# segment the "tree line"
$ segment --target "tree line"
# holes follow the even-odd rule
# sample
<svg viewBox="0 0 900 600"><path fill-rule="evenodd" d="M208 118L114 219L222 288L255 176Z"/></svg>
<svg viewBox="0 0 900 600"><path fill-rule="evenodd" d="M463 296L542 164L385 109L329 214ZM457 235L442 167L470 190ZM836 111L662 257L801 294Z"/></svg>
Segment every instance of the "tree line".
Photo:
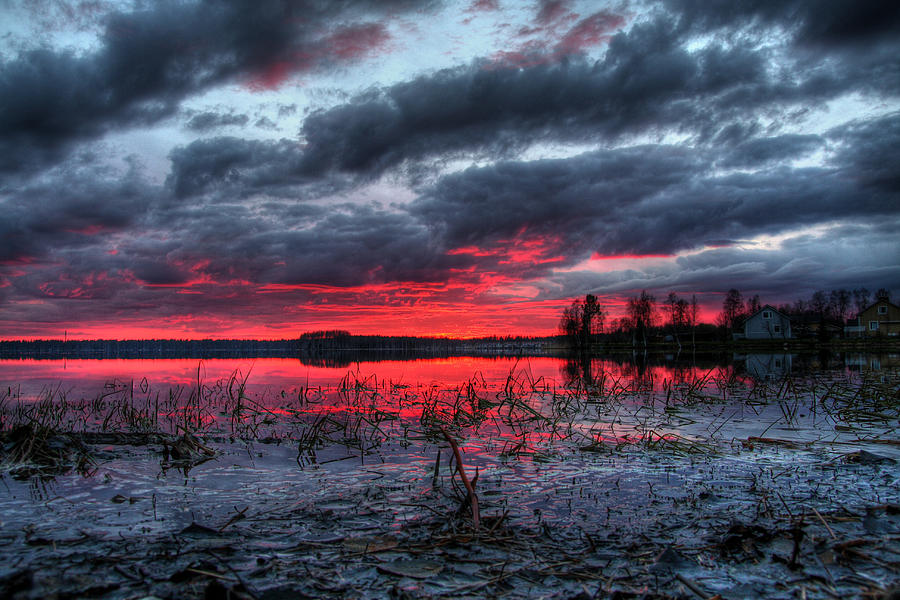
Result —
<svg viewBox="0 0 900 600"><path fill-rule="evenodd" d="M670 292L664 301L658 305L656 298L644 289L638 296L627 299L625 315L611 321L608 328L604 329L607 312L600 304L596 296L589 294L583 299L575 299L570 306L564 309L559 325L559 332L571 349L586 350L602 335L619 338L630 337L633 345L647 345L648 339L653 332L668 325L675 341L680 347L682 334L691 332L692 337L696 336L699 313L699 304L695 294L689 299L679 297L676 293Z"/></svg>
<svg viewBox="0 0 900 600"><path fill-rule="evenodd" d="M817 290L808 299L800 298L791 303L783 303L773 307L784 315L792 317L810 317L841 324L864 310L875 301L882 300L891 301L891 293L883 287L875 292L874 301L870 291L865 287L850 289ZM736 289L729 289L723 301L723 308L717 319L717 324L729 328L733 328L739 325L748 317L756 313L762 306L759 295L754 295L745 301L740 291Z"/></svg>
<svg viewBox="0 0 900 600"><path fill-rule="evenodd" d="M729 331L741 326L746 319L760 310L764 305L758 293L746 299L739 290L732 288L726 294L714 324L699 323L699 305L696 295L686 298L671 292L660 302L644 289L638 296L627 298L624 315L607 323L608 311L592 293L575 300L563 310L558 329L570 349L581 351L589 350L593 344L600 340L626 341L630 339L633 346L647 346L648 338L653 334L671 336L671 340L680 348L688 335L693 346L699 333L706 337L717 331L720 337L726 336ZM794 303L781 304L774 307L788 317L810 317L842 324L850 317L861 312L873 302L872 294L864 287L853 289L818 290L807 299L797 299ZM875 293L874 300L890 300L890 292L883 288Z"/></svg>
<svg viewBox="0 0 900 600"><path fill-rule="evenodd" d="M378 358L382 360L388 357L403 358L464 355L483 356L498 356L542 353L546 337L490 336L462 339L404 336L354 335L344 330L323 330L303 333L298 339L266 340L232 339L204 340L153 339L145 340L38 340L0 341L0 358L120 358L124 359L145 358L253 358L257 357L298 358L329 366L342 366L353 361Z"/></svg>
<svg viewBox="0 0 900 600"><path fill-rule="evenodd" d="M264 357L282 358L296 356L296 340L249 340L245 339L191 340L163 339L133 340L52 340L0 341L0 358L120 358L124 359L147 358L239 358Z"/></svg>

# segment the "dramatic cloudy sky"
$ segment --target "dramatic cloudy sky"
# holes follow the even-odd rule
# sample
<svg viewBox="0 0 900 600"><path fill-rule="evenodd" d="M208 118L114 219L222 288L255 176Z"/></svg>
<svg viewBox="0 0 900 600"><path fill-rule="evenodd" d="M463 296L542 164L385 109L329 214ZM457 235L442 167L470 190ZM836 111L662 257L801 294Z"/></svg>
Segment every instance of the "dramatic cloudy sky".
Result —
<svg viewBox="0 0 900 600"><path fill-rule="evenodd" d="M879 1L675 0L664 2L549 0L234 0L228 1L2 0L0 12L0 338L48 337L293 337L305 330L340 327L359 333L468 335L554 332L560 311L573 297L596 293L615 315L626 297L640 292L697 294L711 315L730 286L774 304L836 287L900 288L900 3Z"/></svg>

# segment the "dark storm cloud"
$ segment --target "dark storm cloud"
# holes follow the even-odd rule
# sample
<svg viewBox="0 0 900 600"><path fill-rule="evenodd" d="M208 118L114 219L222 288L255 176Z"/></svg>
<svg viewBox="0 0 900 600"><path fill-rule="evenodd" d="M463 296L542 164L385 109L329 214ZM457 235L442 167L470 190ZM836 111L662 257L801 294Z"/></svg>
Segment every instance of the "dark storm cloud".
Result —
<svg viewBox="0 0 900 600"><path fill-rule="evenodd" d="M786 239L778 250L763 250L751 248L730 248L709 250L695 255L680 257L677 262L678 272L670 275L678 279L685 278L692 283L701 283L707 291L722 291L721 280L732 281L742 289L760 290L774 297L789 298L807 297L817 289L853 288L861 286L895 288L900 280L900 267L891 255L896 245L893 233L886 231L876 223L871 225L837 226L818 234L806 234ZM728 270L740 269L743 274L739 277L727 277ZM895 228L900 223L900 219L893 217L885 220Z"/></svg>
<svg viewBox="0 0 900 600"><path fill-rule="evenodd" d="M232 126L245 127L250 118L245 114L225 113L218 113L210 111L194 114L186 124L187 128L194 131L206 131L221 127Z"/></svg>
<svg viewBox="0 0 900 600"><path fill-rule="evenodd" d="M189 279L189 275L174 265L168 264L164 258L161 260L138 259L130 262L131 271L142 283L150 285L176 285L186 283Z"/></svg>
<svg viewBox="0 0 900 600"><path fill-rule="evenodd" d="M158 199L158 192L145 183L133 167L124 175L86 163L72 161L25 185L0 190L0 212L4 216L0 221L0 262L18 262L44 259L54 248L76 247L96 244L104 235L125 229L134 224Z"/></svg>
<svg viewBox="0 0 900 600"><path fill-rule="evenodd" d="M443 280L451 267L472 264L463 257L446 256L440 242L432 239L427 228L409 215L350 204L319 207L281 200L270 200L252 207L242 204L190 205L162 201L134 214L121 230L90 236L54 230L38 235L41 263L27 264L36 257L26 253L18 255L19 264L0 265L4 296L59 301L90 298L103 303L57 315L47 304L33 310L28 319L95 318L98 310L108 317L118 310L164 313L170 310L204 310L211 302L240 306L252 304L249 291L265 285L363 286L397 281L426 282ZM200 291L201 296L193 300L175 296L171 288ZM71 235L81 235L85 240L71 239Z"/></svg>
<svg viewBox="0 0 900 600"><path fill-rule="evenodd" d="M682 20L683 25L703 30L744 24L767 25L778 24L795 33L796 43L833 44L857 44L870 45L886 38L895 38L900 22L900 7L890 2L849 2L845 0L821 0L814 2L803 0L770 0L766 1L746 0L668 0L668 4Z"/></svg>
<svg viewBox="0 0 900 600"><path fill-rule="evenodd" d="M790 56L779 57L783 64L778 71L771 70L772 49L758 46L756 38L735 38L726 46L714 42L693 51L686 48L691 38L668 18L657 18L614 36L603 59L596 62L573 56L554 64L539 64L525 68L500 68L477 62L469 66L446 70L360 97L353 102L308 116L301 132L307 144L303 167L310 172L333 170L376 172L408 160L471 149L489 154L517 149L539 139L611 140L644 132L679 131L707 140L736 123L752 124L754 114L829 100L854 90L871 89L896 95L900 87L890 84L900 60L886 55L820 54L826 61L804 70L789 71L794 64ZM719 136L718 144L729 138Z"/></svg>
<svg viewBox="0 0 900 600"><path fill-rule="evenodd" d="M275 187L305 181L297 175L290 176L300 170L297 165L303 149L297 142L283 139L275 142L250 140L233 137L218 137L195 141L187 146L176 148L170 155L172 169L167 182L177 197L185 197L216 190L232 190L239 186L250 191L265 186Z"/></svg>
<svg viewBox="0 0 900 600"><path fill-rule="evenodd" d="M292 200L268 201L262 214L231 207L210 212L206 201L225 203L251 191L270 193L279 186L317 180L304 175L303 148L293 142L267 143L225 138L200 141L174 152L170 187L183 196L206 192L211 195L197 205L186 204L174 222L186 224L185 237L210 241L187 251L194 257L216 257L206 269L216 279L239 276L268 282L354 285L393 278L444 281L454 276L450 270L475 266L483 272L501 272L513 277L540 277L556 267L571 265L591 255L666 254L840 220L869 223L875 218L895 218L900 209L897 185L889 185L899 117L896 113L874 122L856 123L816 135L739 136L724 152L704 146L647 145L596 151L565 159L530 161L506 161L445 176L405 209L388 212L341 208L330 217L326 208L305 206ZM511 261L503 253L512 243L540 239L542 252L532 263ZM827 166L797 169L785 165L831 146ZM721 166L745 168L740 172L718 172ZM446 255L467 246L476 251Z"/></svg>
<svg viewBox="0 0 900 600"><path fill-rule="evenodd" d="M531 235L542 236L564 235L570 250L584 251L594 242L585 235L597 227L616 227L643 201L670 187L689 180L698 166L690 153L674 147L644 147L590 153L568 159L527 162L505 162L482 168L474 168L443 178L432 192L412 204L411 211L430 224L450 248L494 242L512 237L525 230ZM633 248L618 248L624 252Z"/></svg>
<svg viewBox="0 0 900 600"><path fill-rule="evenodd" d="M900 219L889 219L889 229L882 228L878 225L854 225L849 232L847 227L835 227L820 235L813 236L803 235L785 240L782 248L768 250L747 246L740 248L716 248L677 258L674 262L643 266L639 269L623 269L607 272L585 271L562 272L551 275L543 286L542 297L572 297L590 293L635 295L646 288L660 300L671 290L683 295L697 294L703 300L711 300L714 305L720 304L722 293L729 287L760 294L763 302L779 303L809 296L818 289L851 289L861 287L895 289L900 281L900 267L893 258L896 246L895 233Z"/></svg>
<svg viewBox="0 0 900 600"><path fill-rule="evenodd" d="M337 172L371 176L404 163L430 157L445 159L456 154L508 155L538 140L566 139L583 141L615 138L654 129L668 122L688 129L692 120L712 122L708 110L695 102L694 98L763 79L761 59L737 50L709 50L691 55L675 45L658 23L631 33L626 41L612 44L605 60L595 65L581 57L522 69L489 68L482 63L446 70L363 96L350 103L309 115L301 130L304 147L293 154L281 154L282 163L266 161L270 174L280 170L287 177L317 177ZM203 187L180 184L180 171L190 172L195 180L214 179L215 173L204 174L194 156L211 151L202 141L173 153L173 181L181 193L196 193ZM217 146L234 145L232 168L255 170L262 155L279 154L284 142L270 143L272 149L249 153L237 149L246 142L236 140L222 141ZM729 62L734 83L729 84L721 64ZM178 161L192 162L185 170Z"/></svg>
<svg viewBox="0 0 900 600"><path fill-rule="evenodd" d="M891 2L850 2L839 0L827 0L823 2L804 3L794 2L796 13L803 15L803 24L799 40L803 42L827 44L859 44L864 45L890 38L896 43L896 33L900 27L900 6Z"/></svg>
<svg viewBox="0 0 900 600"><path fill-rule="evenodd" d="M261 116L254 124L254 126L261 129L274 130L280 129L276 123L266 116Z"/></svg>
<svg viewBox="0 0 900 600"><path fill-rule="evenodd" d="M307 144L302 167L310 173L332 170L355 172L378 172L408 160L469 150L490 154L518 150L539 139L608 140L669 126L690 131L711 123L714 117L700 100L729 91L737 95L767 86L764 58L748 49L704 49L691 53L680 46L671 28L659 20L614 37L604 60L596 63L574 56L560 62L523 68L495 68L482 62L425 76L361 97L351 103L309 115L300 133Z"/></svg>
<svg viewBox="0 0 900 600"><path fill-rule="evenodd" d="M121 242L119 255L120 269L128 268L144 284L174 284L203 279L225 285L238 280L258 284L355 286L394 281L435 281L446 277L447 268L464 263L466 259L445 256L439 242L431 239L427 228L408 215L354 205L337 205L326 208L310 207L298 211L297 203L270 201L253 211L239 205L219 205L214 209L173 207L147 217L143 227L158 227L166 232L166 241Z"/></svg>
<svg viewBox="0 0 900 600"><path fill-rule="evenodd" d="M897 151L900 146L900 111L877 118L864 121L855 121L829 132L831 138L842 146L836 157L836 163L845 166L847 176L858 180L865 188L892 194L896 201L900 192L900 156Z"/></svg>
<svg viewBox="0 0 900 600"><path fill-rule="evenodd" d="M778 169L723 176L710 175L714 160L707 151L665 146L645 146L595 152L563 160L501 163L448 176L405 211L350 205L316 206L279 198L257 203L195 203L159 202L137 214L132 236L126 229L116 242L118 253L110 256L96 240L86 246L73 243L64 230L46 238L55 264L39 273L14 279L13 293L20 297L105 299L109 310L203 310L204 302L228 302L226 290L233 290L235 307L248 304L242 284L360 286L390 282L477 282L493 273L505 279L550 276L549 283L537 283L547 298L574 295L601 288L609 292L645 289L710 292L722 291L722 281L738 282L743 289L800 294L797 279L807 278L817 287L895 286L898 269L892 256L899 203L857 196L856 182L842 179L847 166L782 172ZM780 251L723 248L677 259L677 268L646 268L607 275L594 273L553 273L553 268L581 261L593 253L665 253L697 246L704 239L737 238L838 219L852 222L825 238L792 240ZM549 249L545 256L562 255L562 261L539 264L526 258L521 264L490 252L512 239L541 240ZM860 152L867 137L837 130L828 134L847 148L844 155L866 159ZM201 285L205 295L196 300L160 295L160 287ZM833 275L836 251L848 265ZM463 246L475 248L471 253L447 254ZM223 288L215 294L207 283Z"/></svg>
<svg viewBox="0 0 900 600"><path fill-rule="evenodd" d="M503 162L444 177L430 192L412 204L411 211L432 226L449 247L488 244L525 232L534 236L557 236L565 240L560 250L571 256L590 251L605 255L632 254L667 254L687 250L721 239L739 239L842 219L867 219L900 214L900 188L895 185L876 190L867 187L867 182L891 183L883 178L889 171L868 171L860 165L879 165L879 155L895 137L895 117L871 128L842 128L829 133L830 138L841 141L843 148L828 168L766 167L775 159L781 161L802 157L823 143L817 136L783 136L759 139L736 146L731 162L756 167L755 171L716 175L713 170L720 156L709 150L667 146L645 146L592 152L568 159L527 162Z"/></svg>
<svg viewBox="0 0 900 600"><path fill-rule="evenodd" d="M152 123L174 114L180 101L188 95L239 76L247 77L269 72L275 64L280 73L314 69L331 62L359 57L342 46L331 48L321 38L333 22L421 6L423 2L315 1L297 3L280 0L254 1L236 0L229 2L160 2L148 9L109 15L96 51L81 56L67 50L33 49L0 65L0 170L15 170L34 162L58 157L70 141L96 136L111 128ZM335 35L348 28L343 25Z"/></svg>
<svg viewBox="0 0 900 600"><path fill-rule="evenodd" d="M800 159L823 147L825 140L816 135L787 134L780 136L765 138L756 138L744 141L730 148L718 162L721 167L740 167L745 166L756 167Z"/></svg>
<svg viewBox="0 0 900 600"><path fill-rule="evenodd" d="M313 227L304 231L287 231L275 236L262 236L258 241L273 256L286 257L284 266L275 268L268 278L271 282L289 284L316 282L323 284L347 286L390 281L433 281L444 276L444 270L452 261L440 255L424 226L402 215L360 207L347 207L343 210L333 210Z"/></svg>
<svg viewBox="0 0 900 600"><path fill-rule="evenodd" d="M694 36L669 15L638 23L611 38L605 57L595 62L576 55L523 68L511 68L480 61L368 92L345 104L308 115L301 130L303 149L280 166L269 163L270 173L280 169L287 177L316 177L340 172L366 179L392 168L406 168L415 174L417 161L429 160L431 165L459 156L510 157L538 141L619 143L636 135L675 132L727 152L724 165L736 166L814 151L818 141L810 137L787 135L778 140L752 141L761 131L758 119L781 115L766 130L770 134L804 116L806 107L858 91L896 96L900 87L900 47L868 52L846 51L839 46L810 55L771 47L752 35L736 36L725 44L715 40L696 48L689 46Z"/></svg>
<svg viewBox="0 0 900 600"><path fill-rule="evenodd" d="M699 0L671 0L667 3L685 36L725 31L733 38L738 28L745 28L763 37L775 27L784 31L791 45L788 51L796 61L795 68L785 73L792 78L807 72L806 91L824 94L840 91L872 91L896 96L900 86L900 38L896 34L900 25L900 5L888 2L849 2L842 0L827 0L820 2L801 0L774 0L765 2L718 0L714 2Z"/></svg>

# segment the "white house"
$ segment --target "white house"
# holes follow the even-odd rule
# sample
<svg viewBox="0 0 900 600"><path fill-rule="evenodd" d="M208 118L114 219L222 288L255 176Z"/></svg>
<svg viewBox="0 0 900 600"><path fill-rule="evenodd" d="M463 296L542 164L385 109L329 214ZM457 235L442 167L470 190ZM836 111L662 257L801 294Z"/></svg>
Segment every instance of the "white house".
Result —
<svg viewBox="0 0 900 600"><path fill-rule="evenodd" d="M765 305L759 310L744 321L743 330L743 339L788 339L792 338L791 322L789 317L780 312L770 305Z"/></svg>

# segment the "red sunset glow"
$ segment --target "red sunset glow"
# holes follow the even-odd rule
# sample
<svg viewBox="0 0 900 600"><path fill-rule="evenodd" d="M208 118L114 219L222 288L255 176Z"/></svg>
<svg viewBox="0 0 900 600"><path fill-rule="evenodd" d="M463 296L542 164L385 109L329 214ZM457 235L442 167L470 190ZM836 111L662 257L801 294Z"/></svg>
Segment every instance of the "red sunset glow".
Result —
<svg viewBox="0 0 900 600"><path fill-rule="evenodd" d="M626 313L628 299L647 291L661 305L670 293L698 301L701 321L713 322L730 288L774 306L793 305L819 291L899 291L895 149L900 145L900 114L890 69L894 9L848 9L834 18L803 1L760 11L678 2L658 6L561 0L520 3L491 0L374 2L265 2L251 16L241 3L184 1L171 4L90 2L75 10L63 3L14 3L4 7L6 29L0 43L0 327L0 338L294 338L306 331L337 329L363 334L464 337L556 334L562 311L590 293L600 299L608 326Z"/></svg>
<svg viewBox="0 0 900 600"><path fill-rule="evenodd" d="M561 311L572 299L527 300L490 302L481 298L484 289L455 287L451 291L445 286L423 287L387 285L348 289L323 286L267 286L232 293L232 299L259 307L252 315L238 306L233 315L227 314L228 293L211 299L209 291L192 290L188 287L173 292L197 299L182 306L203 306L206 301L214 301L215 311L198 307L192 314L171 314L145 321L126 315L106 315L94 321L84 319L31 326L26 330L7 329L0 339L62 338L64 334L70 339L205 339L290 339L308 331L339 328L361 335L396 335L465 338L498 335L544 336L557 334ZM608 296L604 300L608 322L624 315L627 297ZM717 312L717 307L703 307L700 319L711 323ZM82 292L76 287L66 298L78 298ZM153 286L154 289L173 291L171 286ZM297 305L291 305L290 298L298 294Z"/></svg>

